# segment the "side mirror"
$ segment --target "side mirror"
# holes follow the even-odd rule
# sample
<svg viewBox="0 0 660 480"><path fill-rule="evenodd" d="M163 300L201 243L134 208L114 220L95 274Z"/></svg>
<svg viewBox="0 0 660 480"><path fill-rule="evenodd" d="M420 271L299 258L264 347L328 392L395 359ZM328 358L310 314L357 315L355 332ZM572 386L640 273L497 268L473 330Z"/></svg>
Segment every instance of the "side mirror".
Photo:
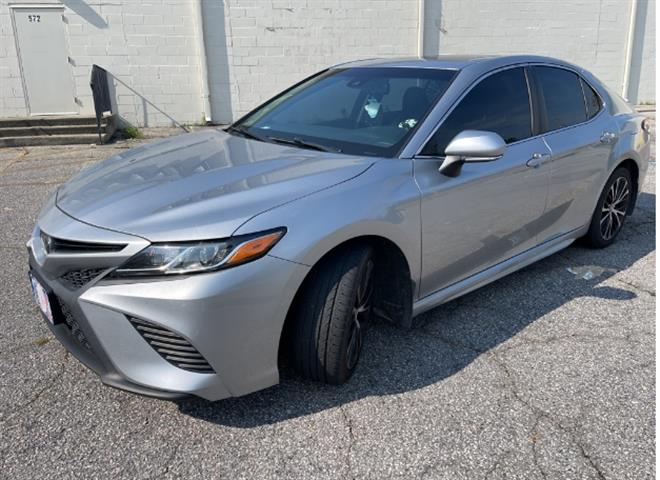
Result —
<svg viewBox="0 0 660 480"><path fill-rule="evenodd" d="M459 175L462 167L465 162L484 162L496 160L502 156L506 149L506 144L500 135L494 132L474 130L465 130L454 137L445 149L445 158L439 169L440 173L451 177L455 177Z"/></svg>

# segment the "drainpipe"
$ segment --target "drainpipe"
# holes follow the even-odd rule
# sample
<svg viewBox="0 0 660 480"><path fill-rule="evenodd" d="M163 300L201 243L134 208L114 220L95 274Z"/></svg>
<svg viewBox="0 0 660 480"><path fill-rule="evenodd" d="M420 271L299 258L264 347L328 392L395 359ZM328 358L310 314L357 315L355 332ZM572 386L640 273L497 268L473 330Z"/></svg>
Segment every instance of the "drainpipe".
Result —
<svg viewBox="0 0 660 480"><path fill-rule="evenodd" d="M208 75L207 58L205 40L203 18L203 6L204 0L195 0L193 3L195 28L197 44L197 53L200 59L201 93L203 112L206 123L210 123L213 121L211 104L210 100L209 79Z"/></svg>
<svg viewBox="0 0 660 480"><path fill-rule="evenodd" d="M625 59L623 76L622 95L628 101L628 93L631 77L632 60L635 34L638 0L631 0L630 16L628 30Z"/></svg>
<svg viewBox="0 0 660 480"><path fill-rule="evenodd" d="M418 5L419 14L418 15L418 39L417 52L419 57L424 57L424 44L425 8L426 0L419 0Z"/></svg>

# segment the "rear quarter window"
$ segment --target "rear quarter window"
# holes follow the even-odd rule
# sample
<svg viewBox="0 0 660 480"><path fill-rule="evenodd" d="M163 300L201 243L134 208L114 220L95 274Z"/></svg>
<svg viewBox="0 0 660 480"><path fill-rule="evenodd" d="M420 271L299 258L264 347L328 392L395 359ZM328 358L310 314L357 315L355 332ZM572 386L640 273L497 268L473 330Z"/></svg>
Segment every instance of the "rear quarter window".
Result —
<svg viewBox="0 0 660 480"><path fill-rule="evenodd" d="M597 115L600 110L602 106L600 98L592 88L582 79L580 79L581 84L583 91L585 104L587 112L587 118L590 119Z"/></svg>

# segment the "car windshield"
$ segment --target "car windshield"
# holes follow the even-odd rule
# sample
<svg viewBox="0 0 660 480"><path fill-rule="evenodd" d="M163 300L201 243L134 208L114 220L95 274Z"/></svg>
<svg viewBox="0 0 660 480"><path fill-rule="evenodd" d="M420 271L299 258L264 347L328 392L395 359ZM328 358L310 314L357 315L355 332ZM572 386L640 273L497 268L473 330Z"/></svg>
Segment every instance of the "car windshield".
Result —
<svg viewBox="0 0 660 480"><path fill-rule="evenodd" d="M268 142L287 144L300 147L359 155L391 157L395 156L430 109L444 93L457 73L455 70L400 68L383 68L368 67L360 68L330 69L303 82L261 106L227 129L230 133Z"/></svg>

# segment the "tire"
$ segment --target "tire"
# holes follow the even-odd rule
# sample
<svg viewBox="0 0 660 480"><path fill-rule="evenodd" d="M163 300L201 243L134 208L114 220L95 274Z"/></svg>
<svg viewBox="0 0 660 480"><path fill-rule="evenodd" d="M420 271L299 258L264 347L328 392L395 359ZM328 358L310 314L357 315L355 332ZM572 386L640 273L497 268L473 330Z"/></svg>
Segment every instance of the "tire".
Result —
<svg viewBox="0 0 660 480"><path fill-rule="evenodd" d="M353 373L359 359L362 343L364 324L370 320L374 281L374 252L370 246L353 246L333 253L314 268L296 301L290 350L293 367L305 378L331 384L341 384L347 381Z"/></svg>
<svg viewBox="0 0 660 480"><path fill-rule="evenodd" d="M625 222L626 217L629 212L634 192L631 177L629 170L623 167L619 167L613 173L606 184L600 196L591 220L589 229L584 238L585 243L594 248L603 248L612 244L620 232Z"/></svg>

